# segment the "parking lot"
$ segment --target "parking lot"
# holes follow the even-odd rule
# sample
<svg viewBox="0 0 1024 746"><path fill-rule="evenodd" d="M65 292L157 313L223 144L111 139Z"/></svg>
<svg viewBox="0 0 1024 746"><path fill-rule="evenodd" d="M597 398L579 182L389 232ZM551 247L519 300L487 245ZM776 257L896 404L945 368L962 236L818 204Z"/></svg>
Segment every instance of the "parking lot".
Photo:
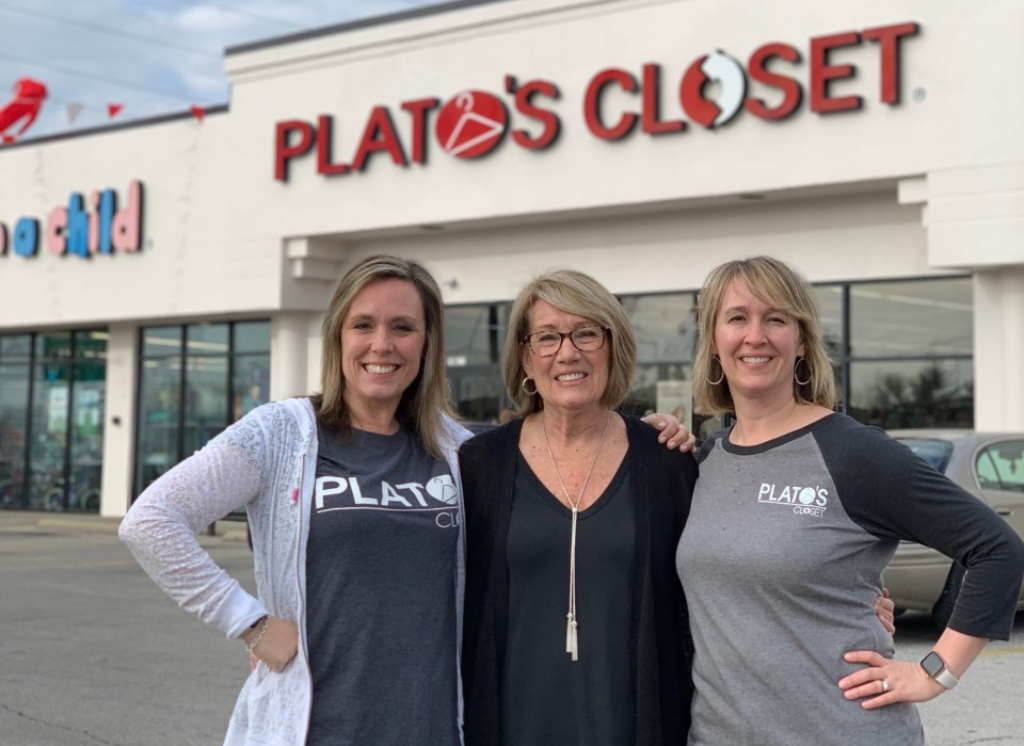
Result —
<svg viewBox="0 0 1024 746"><path fill-rule="evenodd" d="M220 743L237 691L249 670L240 644L223 638L180 610L153 585L114 536L109 525L96 533L90 525L41 520L39 515L0 513L0 742L5 746L203 746ZM1011 641L991 644L955 691L921 707L930 746L1024 745L1024 614L1018 614ZM244 542L205 536L201 539L220 564L251 588L251 556ZM898 657L914 661L925 655L934 637L926 619L907 615L898 619Z"/></svg>

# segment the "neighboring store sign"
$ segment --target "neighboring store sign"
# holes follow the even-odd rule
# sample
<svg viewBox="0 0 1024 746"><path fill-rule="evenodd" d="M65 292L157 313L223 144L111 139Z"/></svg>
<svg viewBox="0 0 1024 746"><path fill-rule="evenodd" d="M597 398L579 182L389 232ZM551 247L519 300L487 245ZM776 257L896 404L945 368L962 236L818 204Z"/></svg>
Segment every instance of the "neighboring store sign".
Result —
<svg viewBox="0 0 1024 746"><path fill-rule="evenodd" d="M125 208L117 210L117 195L113 189L92 192L88 205L80 192L70 194L67 207L57 206L50 212L42 229L38 218L21 216L15 224L12 235L5 224L0 221L0 256L11 254L32 258L38 254L40 243L44 243L49 252L56 255L76 255L86 259L95 254L110 254L114 252L138 252L143 246L143 207L144 189L141 181L133 180L128 185Z"/></svg>
<svg viewBox="0 0 1024 746"><path fill-rule="evenodd" d="M582 98L584 122L591 135L608 141L622 140L638 128L649 136L683 132L690 123L711 129L726 125L744 109L754 117L769 121L782 120L796 113L805 97L805 86L793 74L779 71L803 62L801 51L789 44L774 42L759 46L744 64L720 49L691 62L678 83L679 110L688 118L663 118L661 110L661 65L653 63L644 64L640 73L611 67L592 75ZM476 90L463 90L438 109L434 130L436 144L451 156L475 159L494 150L511 128L511 138L519 147L543 151L555 142L561 129L561 118L550 106L562 96L556 83L546 80L519 82L509 74L504 86L517 117L532 120L534 132L512 126L507 105L497 94ZM287 182L289 162L316 149L317 172L324 177L365 170L373 153L387 153L394 165L426 164L430 112L439 108L440 100L432 97L403 102L398 107L407 114L405 132L401 134L388 106L373 107L350 161L333 161L333 116L320 114L316 123L295 119L276 123L273 178ZM811 38L809 42L809 71L806 89L809 110L821 115L861 109L864 99L860 94L830 95L830 84L855 77L855 65L838 61L839 50L868 42L877 44L880 60L879 102L892 106L900 102L901 40L919 33L920 24L909 22ZM614 114L602 107L603 97L613 88L637 96L637 104ZM782 95L780 101L771 105L747 92L751 80Z"/></svg>

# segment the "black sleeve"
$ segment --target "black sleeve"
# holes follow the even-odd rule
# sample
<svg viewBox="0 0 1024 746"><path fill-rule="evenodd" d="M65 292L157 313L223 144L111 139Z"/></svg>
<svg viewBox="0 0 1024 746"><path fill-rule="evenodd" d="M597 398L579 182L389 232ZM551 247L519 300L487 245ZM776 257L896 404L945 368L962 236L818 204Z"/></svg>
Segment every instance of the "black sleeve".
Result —
<svg viewBox="0 0 1024 746"><path fill-rule="evenodd" d="M924 462L908 448L876 428L863 426L847 418L834 417L835 425L823 428L815 434L844 509L853 521L877 537L912 541L935 549L959 562L968 570L949 627L966 635L1007 640L1011 629L1024 573L1024 543L992 509Z"/></svg>
<svg viewBox="0 0 1024 746"><path fill-rule="evenodd" d="M522 420L516 421L483 433L465 442L458 453L464 493L466 524L466 579L464 605L462 672L464 703L464 737L467 744L500 743L500 672L507 634L507 568L504 564L508 515L510 503L508 492L514 482L515 454Z"/></svg>

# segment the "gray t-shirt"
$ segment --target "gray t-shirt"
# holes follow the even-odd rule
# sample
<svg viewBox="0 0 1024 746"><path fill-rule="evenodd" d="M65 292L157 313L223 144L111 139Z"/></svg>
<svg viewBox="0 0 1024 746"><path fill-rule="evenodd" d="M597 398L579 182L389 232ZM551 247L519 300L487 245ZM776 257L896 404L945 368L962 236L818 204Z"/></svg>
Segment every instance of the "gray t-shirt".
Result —
<svg viewBox="0 0 1024 746"><path fill-rule="evenodd" d="M990 509L875 428L866 427L841 414L832 414L809 426L755 447L731 445L727 430L704 442L699 459L700 476L677 554L677 566L689 606L695 651L693 671L695 690L689 746L846 746L851 743L921 745L925 738L916 708L907 702L866 711L859 700L846 700L837 684L840 679L864 666L843 661L845 651L866 649L892 658L895 646L872 609L882 589L882 575L901 538L932 546L964 563L970 569L950 626L968 635L1005 638L1013 617L1020 577L1007 547L1015 541L1005 523Z"/></svg>
<svg viewBox="0 0 1024 746"><path fill-rule="evenodd" d="M456 490L447 464L430 457L417 436L404 428L390 437L356 430L348 443L321 426L307 556L307 634L313 685L313 702L307 746L458 746L458 734L455 595L456 556L459 527Z"/></svg>

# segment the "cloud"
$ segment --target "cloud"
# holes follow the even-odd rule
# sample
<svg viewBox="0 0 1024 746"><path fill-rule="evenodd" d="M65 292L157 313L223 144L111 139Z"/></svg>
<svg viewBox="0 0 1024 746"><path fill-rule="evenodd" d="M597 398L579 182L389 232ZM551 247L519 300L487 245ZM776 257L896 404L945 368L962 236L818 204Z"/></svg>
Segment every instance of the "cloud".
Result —
<svg viewBox="0 0 1024 746"><path fill-rule="evenodd" d="M177 16L174 23L181 29L188 32L197 32L208 36L240 31L252 26L252 21L240 16L223 11L217 8L203 7L195 7L186 10Z"/></svg>

